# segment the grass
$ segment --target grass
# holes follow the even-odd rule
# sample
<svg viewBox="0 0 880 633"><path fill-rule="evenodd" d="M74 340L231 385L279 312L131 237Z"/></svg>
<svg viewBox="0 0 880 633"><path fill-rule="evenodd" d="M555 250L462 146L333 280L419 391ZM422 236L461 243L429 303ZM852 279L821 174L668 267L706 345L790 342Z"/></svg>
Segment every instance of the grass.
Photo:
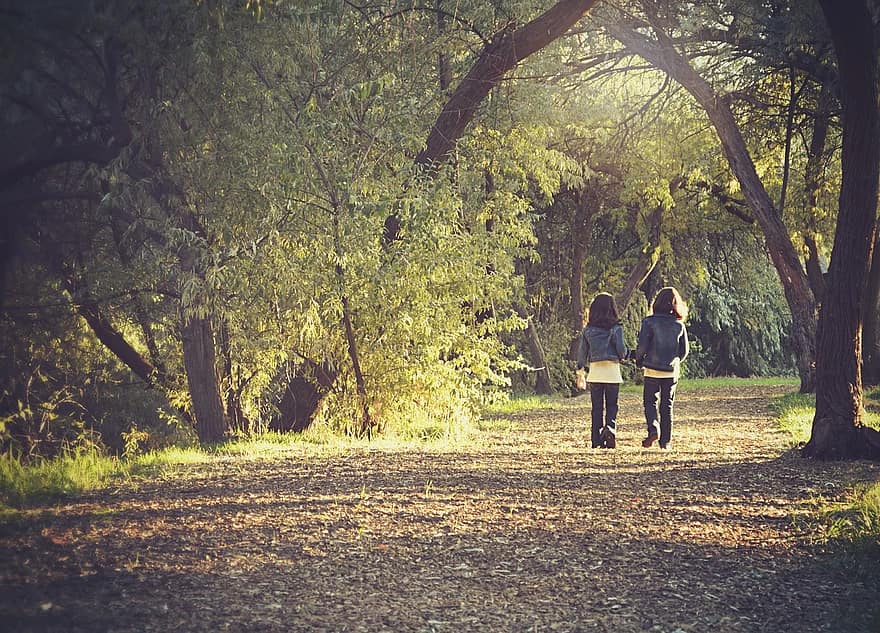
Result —
<svg viewBox="0 0 880 633"><path fill-rule="evenodd" d="M518 395L503 399L490 403L483 412L487 415L513 415L537 410L548 409L552 409L559 406L559 398L552 396L522 395Z"/></svg>
<svg viewBox="0 0 880 633"><path fill-rule="evenodd" d="M869 485L860 486L851 491L844 501L832 503L822 499L816 499L812 504L812 518L820 527L819 531L827 543L841 546L843 558L851 559L877 558L880 554L880 482ZM788 435L796 447L809 441L815 410L815 396L811 394L790 393L778 398L771 406L775 413L780 431ZM863 419L866 425L880 430L880 388L874 388L865 394L866 413Z"/></svg>
<svg viewBox="0 0 880 633"><path fill-rule="evenodd" d="M788 385L796 388L799 384L799 378L789 376L741 378L734 376L723 376L721 377L715 377L694 379L686 378L682 379L678 387L678 391L699 391L700 389L715 388L730 388L744 385L755 386L765 386Z"/></svg>
<svg viewBox="0 0 880 633"><path fill-rule="evenodd" d="M20 509L37 506L105 487L118 480L131 480L173 476L184 467L224 459L272 459L280 456L337 455L348 451L371 450L402 450L408 448L447 450L470 440L477 428L472 426L466 429L422 421L415 421L408 426L393 430L374 439L347 437L318 425L301 434L269 433L234 439L211 446L186 448L173 447L128 457L107 456L96 446L71 448L52 458L42 458L27 463L11 453L0 454L0 516L6 516Z"/></svg>
<svg viewBox="0 0 880 633"><path fill-rule="evenodd" d="M790 393L782 396L772 403L771 407L777 417L777 423L781 431L789 435L795 445L806 443L810 437L813 419L815 415L815 394ZM865 394L865 413L863 417L864 424L873 428L880 430L880 388L874 388Z"/></svg>
<svg viewBox="0 0 880 633"><path fill-rule="evenodd" d="M127 469L120 460L103 455L95 446L87 448L68 448L56 457L49 459L41 459L26 465L16 456L8 453L0 456L0 509L4 510L10 507L19 507L43 502L59 496L79 494L105 486L112 480L124 475Z"/></svg>
<svg viewBox="0 0 880 633"><path fill-rule="evenodd" d="M815 396L811 394L789 393L778 398L771 404L771 408L775 414L779 430L789 436L794 446L798 446L806 443L810 437L812 423L815 413Z"/></svg>

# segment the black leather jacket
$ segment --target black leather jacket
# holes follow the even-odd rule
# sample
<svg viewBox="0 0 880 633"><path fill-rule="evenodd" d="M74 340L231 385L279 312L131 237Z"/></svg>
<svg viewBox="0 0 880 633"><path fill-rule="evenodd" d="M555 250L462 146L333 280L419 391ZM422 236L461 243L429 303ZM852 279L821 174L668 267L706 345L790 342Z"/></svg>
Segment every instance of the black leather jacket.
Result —
<svg viewBox="0 0 880 633"><path fill-rule="evenodd" d="M676 358L679 362L685 359L689 351L689 347L686 329L683 323L671 315L660 314L647 316L642 320L635 357L637 365L660 371L675 371L674 363Z"/></svg>

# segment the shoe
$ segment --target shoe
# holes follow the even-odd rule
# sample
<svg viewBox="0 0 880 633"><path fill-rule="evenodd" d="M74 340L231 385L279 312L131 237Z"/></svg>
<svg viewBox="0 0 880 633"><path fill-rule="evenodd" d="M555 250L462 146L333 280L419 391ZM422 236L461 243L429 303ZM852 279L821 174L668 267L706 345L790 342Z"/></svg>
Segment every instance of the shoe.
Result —
<svg viewBox="0 0 880 633"><path fill-rule="evenodd" d="M648 448L652 446L654 442L658 440L658 435L654 434L649 434L647 438L642 441L642 445L644 448Z"/></svg>
<svg viewBox="0 0 880 633"><path fill-rule="evenodd" d="M671 443L669 442L665 443L661 443L659 446L660 449L669 450L671 450Z"/></svg>
<svg viewBox="0 0 880 633"><path fill-rule="evenodd" d="M606 428L602 435L602 443L605 448L613 449L616 448L616 437L614 433Z"/></svg>

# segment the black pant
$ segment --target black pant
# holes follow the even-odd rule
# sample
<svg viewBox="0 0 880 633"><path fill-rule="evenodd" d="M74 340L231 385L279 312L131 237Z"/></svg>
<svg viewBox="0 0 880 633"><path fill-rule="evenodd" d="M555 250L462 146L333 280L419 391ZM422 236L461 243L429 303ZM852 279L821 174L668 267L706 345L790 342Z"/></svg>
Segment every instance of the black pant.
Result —
<svg viewBox="0 0 880 633"><path fill-rule="evenodd" d="M590 383L591 407L591 442L594 448L601 443L600 433L603 423L611 433L616 434L616 420L619 408L618 403L620 385L615 383Z"/></svg>
<svg viewBox="0 0 880 633"><path fill-rule="evenodd" d="M668 444L671 438L673 406L677 382L674 378L662 378L644 377L644 383L643 400L645 416L649 435L658 435L658 425L659 427L659 441L661 446Z"/></svg>

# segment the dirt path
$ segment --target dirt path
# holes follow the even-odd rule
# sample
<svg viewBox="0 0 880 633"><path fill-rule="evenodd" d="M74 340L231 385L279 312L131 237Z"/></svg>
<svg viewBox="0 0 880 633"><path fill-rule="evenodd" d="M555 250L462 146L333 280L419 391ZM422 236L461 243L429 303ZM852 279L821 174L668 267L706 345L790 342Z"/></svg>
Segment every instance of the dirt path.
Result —
<svg viewBox="0 0 880 633"><path fill-rule="evenodd" d="M184 477L82 499L0 529L0 631L205 631L549 631L766 632L876 631L880 573L856 575L827 561L810 542L810 533L791 520L815 497L837 498L853 481L876 481L880 471L875 464L812 464L786 452L785 438L771 430L766 402L785 387L746 387L678 394L673 452L639 446L643 432L638 394L624 393L617 451L585 449L586 398L571 399L555 409L495 421L483 447L449 452L368 452L326 457L295 455L272 461L227 461L192 467ZM860 614L874 608L873 621Z"/></svg>

